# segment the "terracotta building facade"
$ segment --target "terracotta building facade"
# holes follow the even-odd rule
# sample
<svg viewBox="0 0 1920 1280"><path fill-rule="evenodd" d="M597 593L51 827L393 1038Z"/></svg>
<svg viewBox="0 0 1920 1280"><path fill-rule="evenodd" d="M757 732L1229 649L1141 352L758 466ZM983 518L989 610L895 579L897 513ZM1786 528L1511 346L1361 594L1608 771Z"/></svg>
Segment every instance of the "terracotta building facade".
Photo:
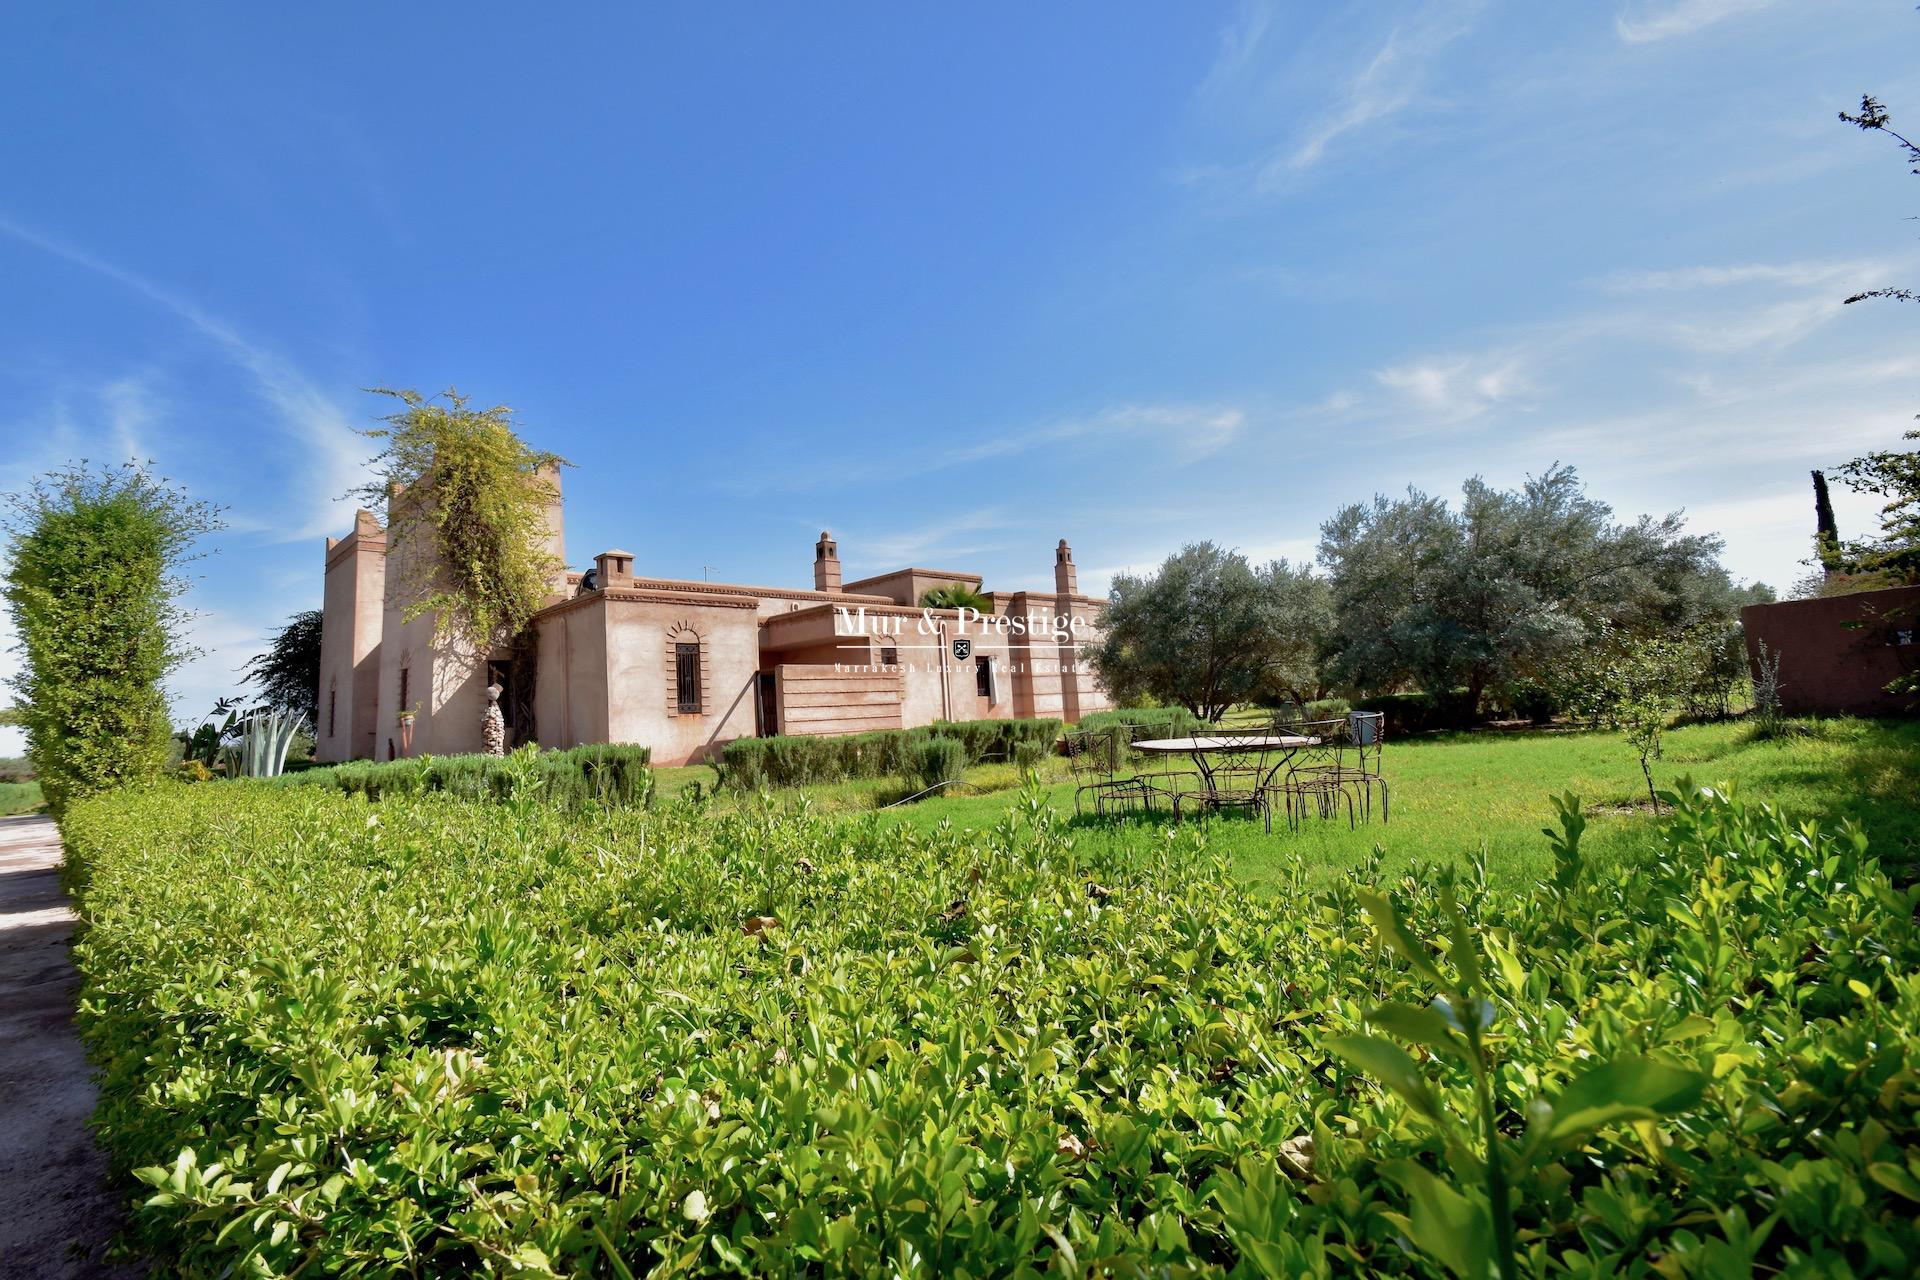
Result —
<svg viewBox="0 0 1920 1280"><path fill-rule="evenodd" d="M630 551L605 550L587 572L556 574L552 596L530 627L531 642L479 654L436 640L431 617L406 620L400 584L417 580L407 559L419 549L393 545L374 514L361 510L346 538L327 540L316 754L323 761L479 751L488 684L499 684L511 741L561 748L600 741L645 744L661 766L706 761L732 738L776 733L829 735L914 727L940 720L1055 717L1070 722L1112 705L1086 661L1105 603L1079 592L1072 550L1063 538L1053 550L1053 591L993 592L982 610L925 608L918 603L926 589L960 584L979 591L980 574L909 567L844 583L837 544L825 531L814 545L812 589L689 581L644 575ZM547 514L549 552L564 564L564 514L557 499Z"/></svg>

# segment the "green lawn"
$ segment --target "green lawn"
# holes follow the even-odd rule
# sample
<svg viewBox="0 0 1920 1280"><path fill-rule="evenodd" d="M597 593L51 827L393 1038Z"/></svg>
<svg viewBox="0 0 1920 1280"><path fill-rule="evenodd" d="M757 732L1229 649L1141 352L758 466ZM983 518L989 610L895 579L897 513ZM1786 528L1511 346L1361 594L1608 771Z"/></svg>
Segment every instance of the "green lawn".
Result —
<svg viewBox="0 0 1920 1280"><path fill-rule="evenodd" d="M0 817L36 812L43 807L44 801L39 784L35 782L0 782Z"/></svg>
<svg viewBox="0 0 1920 1280"><path fill-rule="evenodd" d="M1461 859L1484 845L1492 875L1508 883L1532 879L1551 863L1540 829L1553 821L1549 795L1571 791L1581 796L1591 818L1585 848L1602 856L1631 857L1653 838L1637 757L1617 733L1516 730L1445 735L1388 743L1385 767L1392 789L1393 821L1350 829L1345 820L1308 823L1297 833L1234 817L1210 822L1207 837L1251 881L1269 880L1302 866L1311 876L1353 865L1378 846L1390 871L1421 859ZM1772 801L1800 814L1854 819L1868 832L1875 851L1902 880L1920 874L1920 723L1836 720L1819 723L1805 736L1755 742L1746 724L1732 723L1684 727L1670 731L1655 777L1664 786L1685 774L1702 783L1730 783L1745 797ZM1001 819L1019 779L1009 766L987 765L969 771L968 794L922 800L884 811L888 819L930 828L944 822L981 829ZM869 809L905 793L902 783L891 779L800 788L812 804L833 809ZM1162 838L1163 822L1095 823L1084 820L1085 839L1142 842ZM711 790L715 771L697 767L658 770L662 794L673 795L695 781ZM1052 803L1071 813L1073 789L1062 762L1049 761L1045 774Z"/></svg>

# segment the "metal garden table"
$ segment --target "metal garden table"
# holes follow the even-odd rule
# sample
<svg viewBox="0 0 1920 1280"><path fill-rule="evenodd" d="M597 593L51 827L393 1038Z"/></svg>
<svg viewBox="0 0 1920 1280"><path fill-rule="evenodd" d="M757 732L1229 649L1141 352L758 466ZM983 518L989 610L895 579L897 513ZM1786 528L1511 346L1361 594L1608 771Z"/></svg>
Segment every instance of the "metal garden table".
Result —
<svg viewBox="0 0 1920 1280"><path fill-rule="evenodd" d="M1258 751L1263 759L1273 758L1272 768L1263 769L1256 790L1266 788L1299 750L1321 745L1320 737L1287 734L1199 736L1140 740L1129 744L1132 750L1159 755L1189 755L1193 760L1208 795L1215 796L1218 792L1215 776L1209 761L1210 756L1229 755L1240 757Z"/></svg>

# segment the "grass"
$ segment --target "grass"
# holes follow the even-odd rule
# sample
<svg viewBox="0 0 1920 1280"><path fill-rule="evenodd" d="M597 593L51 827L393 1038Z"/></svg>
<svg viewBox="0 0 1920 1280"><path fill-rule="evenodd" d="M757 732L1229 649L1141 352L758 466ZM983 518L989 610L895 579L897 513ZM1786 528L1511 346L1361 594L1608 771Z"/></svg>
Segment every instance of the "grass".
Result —
<svg viewBox="0 0 1920 1280"><path fill-rule="evenodd" d="M1320 876L1355 865L1378 846L1388 873L1420 860L1463 860L1484 846L1491 875L1512 885L1537 879L1552 860L1541 830L1553 821L1549 796L1573 791L1591 814L1585 848L1594 856L1626 859L1651 847L1653 831L1636 755L1619 734L1602 732L1502 731L1440 735L1388 743L1385 768L1392 788L1393 819L1350 829L1344 819L1266 833L1259 822L1230 816L1209 823L1209 839L1250 882L1271 880L1301 863ZM1897 880L1920 879L1920 723L1840 719L1813 723L1805 733L1762 742L1741 722L1686 726L1669 731L1655 777L1663 787L1686 775L1703 784L1731 784L1740 795L1781 805L1798 814L1858 821ZM886 819L929 829L945 822L981 830L1001 820L1019 776L1008 764L969 769L965 793L925 799L886 810ZM873 809L908 793L899 780L869 780L798 789L815 806L838 810ZM1082 822L1083 839L1138 844L1159 839L1163 821ZM696 781L711 791L716 777L708 767L657 770L661 794L670 797ZM1044 773L1053 805L1071 814L1074 788L1062 761L1048 761ZM722 792L723 804L743 802Z"/></svg>
<svg viewBox="0 0 1920 1280"><path fill-rule="evenodd" d="M0 782L0 816L12 816L37 812L44 807L44 799L38 782Z"/></svg>

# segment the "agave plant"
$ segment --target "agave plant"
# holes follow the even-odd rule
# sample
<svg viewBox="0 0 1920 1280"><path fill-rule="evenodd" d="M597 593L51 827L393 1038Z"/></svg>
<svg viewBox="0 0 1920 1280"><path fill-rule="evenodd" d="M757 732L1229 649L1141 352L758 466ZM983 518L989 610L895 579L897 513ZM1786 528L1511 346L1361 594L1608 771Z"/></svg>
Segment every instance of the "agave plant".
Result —
<svg viewBox="0 0 1920 1280"><path fill-rule="evenodd" d="M297 713L276 709L261 709L241 721L239 742L226 748L229 776L276 777L282 773L293 738L306 727L305 718Z"/></svg>

